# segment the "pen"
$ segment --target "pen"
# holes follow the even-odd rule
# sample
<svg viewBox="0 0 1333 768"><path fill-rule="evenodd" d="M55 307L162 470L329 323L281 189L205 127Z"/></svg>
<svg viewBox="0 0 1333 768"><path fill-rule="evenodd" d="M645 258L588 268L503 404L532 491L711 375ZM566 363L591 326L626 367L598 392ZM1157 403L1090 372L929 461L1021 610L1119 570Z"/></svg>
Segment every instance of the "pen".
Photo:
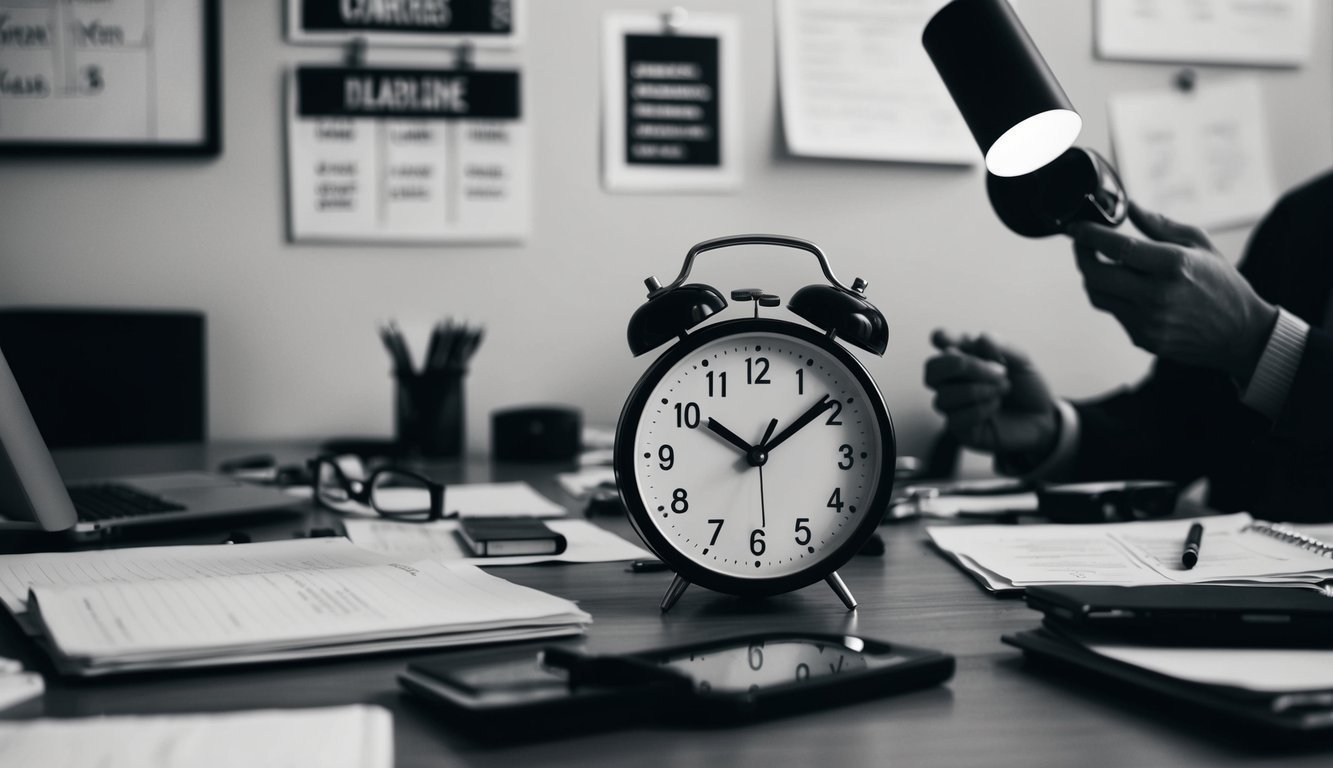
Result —
<svg viewBox="0 0 1333 768"><path fill-rule="evenodd" d="M665 563L659 560L636 560L631 563L630 570L635 573L654 572L664 571L668 569Z"/></svg>
<svg viewBox="0 0 1333 768"><path fill-rule="evenodd" d="M1196 522L1191 525L1185 543L1183 552L1181 558L1181 562L1186 569L1190 569L1194 567L1198 561L1199 557L1202 536L1204 532L1202 524Z"/></svg>

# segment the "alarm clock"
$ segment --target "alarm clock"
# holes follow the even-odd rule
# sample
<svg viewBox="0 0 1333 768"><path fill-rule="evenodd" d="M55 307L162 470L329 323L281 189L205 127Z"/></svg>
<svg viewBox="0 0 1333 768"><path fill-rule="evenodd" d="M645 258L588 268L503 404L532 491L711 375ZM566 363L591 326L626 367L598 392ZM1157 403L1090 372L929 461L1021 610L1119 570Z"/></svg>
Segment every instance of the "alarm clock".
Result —
<svg viewBox="0 0 1333 768"><path fill-rule="evenodd" d="M781 235L738 235L703 241L689 250L679 276L667 287L648 277L648 301L633 314L626 335L635 357L674 341L646 370L628 397L618 423L614 447L614 472L630 521L642 540L676 575L660 606L667 612L691 583L733 595L773 595L825 580L850 611L857 603L837 572L875 532L890 499L897 447L890 414L872 377L847 346L882 356L889 334L885 318L865 297L866 282L858 278L849 288L836 279L823 252L811 242ZM786 306L807 324L759 316L760 309L780 307L781 299L758 288L731 291L731 300L753 302L753 317L721 321L693 330L728 305L721 293L711 286L686 282L697 255L739 245L773 245L806 251L816 257L827 282L800 288Z"/></svg>

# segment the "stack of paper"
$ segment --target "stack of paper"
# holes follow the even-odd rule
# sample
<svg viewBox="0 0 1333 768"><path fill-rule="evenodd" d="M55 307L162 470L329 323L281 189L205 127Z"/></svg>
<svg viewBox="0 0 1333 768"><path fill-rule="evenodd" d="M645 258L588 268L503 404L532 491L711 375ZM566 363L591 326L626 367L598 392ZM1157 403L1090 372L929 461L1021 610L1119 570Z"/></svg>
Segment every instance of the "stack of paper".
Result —
<svg viewBox="0 0 1333 768"><path fill-rule="evenodd" d="M539 638L577 633L592 619L571 602L499 579L468 565L449 565L434 560L402 561L365 551L341 539L309 539L245 545L159 548L0 557L0 579L7 607L28 612L26 626L35 632L62 672L87 676L138 670L218 665Z"/></svg>
<svg viewBox="0 0 1333 768"><path fill-rule="evenodd" d="M940 551L980 581L987 589L998 592L1020 590L1028 586L1079 583L1124 585L1186 583L1252 584L1287 584L1317 588L1333 579L1333 559L1321 553L1266 534L1247 513L1197 519L1206 527L1199 560L1194 569L1186 569L1179 560L1192 519L1089 525L952 526L927 528L927 532Z"/></svg>
<svg viewBox="0 0 1333 768"><path fill-rule="evenodd" d="M384 708L361 705L307 710L274 710L219 714L102 717L61 720L48 719L0 724L0 762L12 766L128 768L191 766L198 768L275 768L301 765L328 768L390 768L393 763L392 717Z"/></svg>

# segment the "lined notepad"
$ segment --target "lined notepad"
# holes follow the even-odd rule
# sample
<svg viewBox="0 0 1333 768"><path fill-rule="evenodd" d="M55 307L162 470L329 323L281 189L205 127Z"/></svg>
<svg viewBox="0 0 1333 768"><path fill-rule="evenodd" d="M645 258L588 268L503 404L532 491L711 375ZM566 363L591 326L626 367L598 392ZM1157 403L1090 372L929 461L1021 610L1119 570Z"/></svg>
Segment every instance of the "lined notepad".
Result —
<svg viewBox="0 0 1333 768"><path fill-rule="evenodd" d="M1016 591L1029 586L1076 583L1121 585L1191 583L1300 585L1316 588L1333 580L1333 560L1324 553L1274 537L1271 527L1243 513L1202 518L1088 525L956 526L927 528L929 535L939 550L993 591ZM1194 568L1186 570L1179 560L1188 529L1197 519L1205 528L1200 559Z"/></svg>
<svg viewBox="0 0 1333 768"><path fill-rule="evenodd" d="M167 768L180 765L198 768L286 768L290 766L320 766L324 768L390 768L393 763L393 724L389 712L381 707L361 705L325 708L159 716L127 716L40 720L0 723L0 759L5 765L68 768L95 766L102 768Z"/></svg>
<svg viewBox="0 0 1333 768"><path fill-rule="evenodd" d="M473 566L429 560L399 561L360 549L344 539L310 539L285 542L223 546L152 548L46 555L0 556L0 577L6 605L19 611L62 672L80 675L316 657L547 637L576 633L592 619L569 601L491 576Z"/></svg>

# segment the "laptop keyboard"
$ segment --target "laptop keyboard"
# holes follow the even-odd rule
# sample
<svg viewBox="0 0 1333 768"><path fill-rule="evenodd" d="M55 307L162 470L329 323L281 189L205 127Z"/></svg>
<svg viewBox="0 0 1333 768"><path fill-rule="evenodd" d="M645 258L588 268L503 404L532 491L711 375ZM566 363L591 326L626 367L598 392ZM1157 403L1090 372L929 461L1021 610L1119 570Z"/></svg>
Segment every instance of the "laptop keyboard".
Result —
<svg viewBox="0 0 1333 768"><path fill-rule="evenodd" d="M68 491L81 521L90 522L136 517L185 510L184 506L121 484L109 483L68 487Z"/></svg>

